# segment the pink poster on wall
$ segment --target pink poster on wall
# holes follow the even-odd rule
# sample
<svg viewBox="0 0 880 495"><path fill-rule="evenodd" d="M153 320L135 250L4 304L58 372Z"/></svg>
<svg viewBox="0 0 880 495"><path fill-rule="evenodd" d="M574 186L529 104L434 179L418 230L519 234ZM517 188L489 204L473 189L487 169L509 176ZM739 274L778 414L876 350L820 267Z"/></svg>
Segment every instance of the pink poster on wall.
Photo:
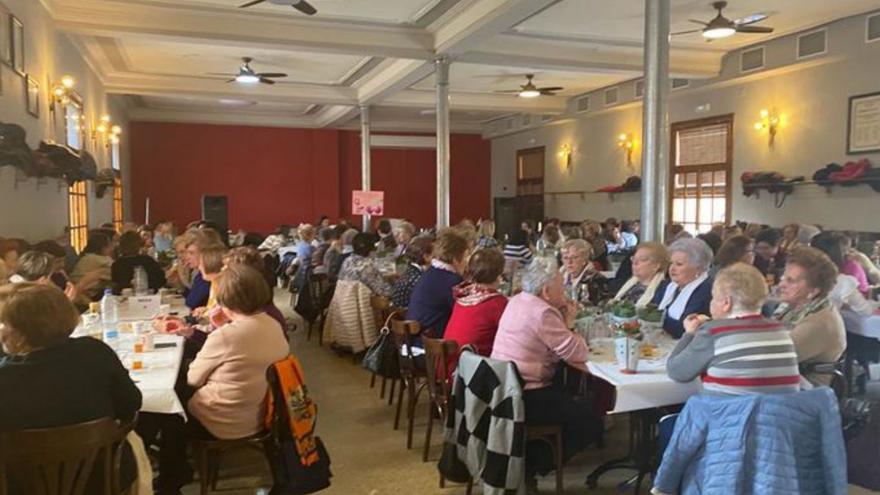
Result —
<svg viewBox="0 0 880 495"><path fill-rule="evenodd" d="M384 216L384 192L380 191L352 191L352 215L359 215Z"/></svg>

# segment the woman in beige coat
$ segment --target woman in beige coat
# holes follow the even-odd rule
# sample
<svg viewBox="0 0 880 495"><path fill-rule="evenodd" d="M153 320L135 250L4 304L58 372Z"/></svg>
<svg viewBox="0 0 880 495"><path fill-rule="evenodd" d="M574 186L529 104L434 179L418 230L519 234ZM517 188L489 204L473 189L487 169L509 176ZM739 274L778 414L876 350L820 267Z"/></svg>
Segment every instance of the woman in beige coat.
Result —
<svg viewBox="0 0 880 495"><path fill-rule="evenodd" d="M266 376L267 367L289 355L289 347L278 322L262 310L271 300L271 292L262 274L249 266L232 264L219 274L214 284L217 301L229 322L208 335L206 342L190 366L187 377L189 385L197 389L188 403L188 411L212 436L222 439L236 439L253 435L263 430L264 401L268 387Z"/></svg>
<svg viewBox="0 0 880 495"><path fill-rule="evenodd" d="M774 318L793 325L791 335L797 353L798 361L802 366L821 363L834 363L841 357L846 348L846 334L842 318L835 306L829 300L827 296L837 281L837 268L827 255L814 248L806 247L797 247L788 254L785 270L779 285L781 304L774 314ZM830 384L830 375L819 375L808 372L804 376L813 383Z"/></svg>

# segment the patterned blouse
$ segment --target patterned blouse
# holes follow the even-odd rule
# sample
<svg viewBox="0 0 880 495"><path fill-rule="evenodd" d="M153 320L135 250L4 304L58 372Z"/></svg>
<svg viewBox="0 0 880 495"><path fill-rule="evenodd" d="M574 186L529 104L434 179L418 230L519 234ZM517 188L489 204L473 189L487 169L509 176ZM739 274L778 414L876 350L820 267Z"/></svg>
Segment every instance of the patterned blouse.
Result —
<svg viewBox="0 0 880 495"><path fill-rule="evenodd" d="M396 307L404 308L408 307L413 290L423 272L421 268L415 264L411 263L407 266L406 270L393 286L391 298L392 305Z"/></svg>
<svg viewBox="0 0 880 495"><path fill-rule="evenodd" d="M363 283L368 287L376 294L388 297L391 293L391 288L381 274L375 264L373 259L364 257L353 253L344 261L338 276L339 280L359 281Z"/></svg>

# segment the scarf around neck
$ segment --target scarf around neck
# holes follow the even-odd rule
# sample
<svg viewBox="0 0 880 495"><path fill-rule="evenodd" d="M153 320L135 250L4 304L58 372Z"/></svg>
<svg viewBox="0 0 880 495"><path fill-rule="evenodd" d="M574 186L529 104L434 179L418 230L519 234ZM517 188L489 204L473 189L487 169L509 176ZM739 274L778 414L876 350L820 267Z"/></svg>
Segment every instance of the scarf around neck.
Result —
<svg viewBox="0 0 880 495"><path fill-rule="evenodd" d="M805 318L826 308L830 303L827 297L818 297L798 307L792 307L787 303L781 303L776 309L773 314L774 319L793 325L796 324Z"/></svg>
<svg viewBox="0 0 880 495"><path fill-rule="evenodd" d="M668 284L662 300L658 309L665 310L667 315L675 320L679 320L682 316L687 304L696 288L708 278L708 272L704 272L694 280L683 287L676 298L677 283L671 282Z"/></svg>
<svg viewBox="0 0 880 495"><path fill-rule="evenodd" d="M653 299L657 289L664 279L664 275L661 271L656 274L648 284L644 293L638 299L635 304L636 307L646 307ZM620 300L634 287L640 283L638 279L634 275L624 284L615 296L615 300Z"/></svg>
<svg viewBox="0 0 880 495"><path fill-rule="evenodd" d="M453 288L453 295L457 303L463 306L475 306L493 297L504 297L495 289L482 284L464 282Z"/></svg>

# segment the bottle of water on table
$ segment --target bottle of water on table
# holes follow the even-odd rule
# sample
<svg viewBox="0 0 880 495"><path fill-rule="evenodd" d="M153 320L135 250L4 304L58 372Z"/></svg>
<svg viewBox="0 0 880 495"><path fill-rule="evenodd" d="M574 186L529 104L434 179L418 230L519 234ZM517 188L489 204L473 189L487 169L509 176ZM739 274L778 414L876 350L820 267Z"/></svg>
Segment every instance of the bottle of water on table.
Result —
<svg viewBox="0 0 880 495"><path fill-rule="evenodd" d="M135 266L132 282L132 287L135 295L140 296L148 294L149 288L147 273L142 266Z"/></svg>
<svg viewBox="0 0 880 495"><path fill-rule="evenodd" d="M101 317L103 329L103 339L105 343L115 350L118 345L119 339L118 327L119 313L118 302L111 289L107 288L101 300Z"/></svg>

